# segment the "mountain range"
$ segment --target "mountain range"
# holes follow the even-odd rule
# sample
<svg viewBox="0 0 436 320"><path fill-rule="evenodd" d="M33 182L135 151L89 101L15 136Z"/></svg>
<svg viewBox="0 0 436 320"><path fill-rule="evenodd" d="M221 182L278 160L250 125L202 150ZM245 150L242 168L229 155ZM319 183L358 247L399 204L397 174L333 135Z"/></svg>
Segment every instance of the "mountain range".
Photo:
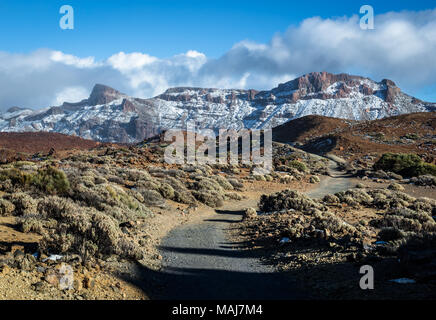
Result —
<svg viewBox="0 0 436 320"><path fill-rule="evenodd" d="M325 72L315 72L297 78L268 91L228 89L214 89L181 87L169 89L162 94L150 99L134 98L107 86L99 84L95 85L88 99L73 103L65 101L62 105L35 110L12 107L0 116L0 132L56 132L98 141L128 143L141 141L160 133L164 130L177 128L186 129L187 121L194 120L198 129L243 128L259 129L276 127L289 121L309 115L318 115L353 120L372 120L409 113L436 111L436 103L425 102L403 93L393 81L385 79L379 82L367 78L345 74L333 74Z"/></svg>

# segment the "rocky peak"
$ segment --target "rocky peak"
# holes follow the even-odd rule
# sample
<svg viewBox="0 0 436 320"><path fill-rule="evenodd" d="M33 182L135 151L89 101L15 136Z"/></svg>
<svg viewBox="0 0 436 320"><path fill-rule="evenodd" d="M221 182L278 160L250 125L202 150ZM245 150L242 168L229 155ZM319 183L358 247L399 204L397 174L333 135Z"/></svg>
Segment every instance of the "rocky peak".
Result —
<svg viewBox="0 0 436 320"><path fill-rule="evenodd" d="M169 128L183 128L188 120L196 121L199 128L218 130L222 128L240 129L245 128L268 128L277 126L290 120L309 115L319 115L354 120L372 120L395 115L436 110L436 104L421 101L401 92L394 82L386 79L379 82L374 81L368 78L343 74L332 74L325 72L314 72L285 83L271 90L259 92L252 90L196 88L185 87L173 88L154 98L144 99L129 97L107 86L98 84L94 88L89 98L75 103L65 103L61 106L38 111L11 109L4 116L0 114L0 131L10 132L45 131L59 132L77 135L90 139L112 142L129 142L140 141Z"/></svg>
<svg viewBox="0 0 436 320"><path fill-rule="evenodd" d="M297 90L304 94L315 93L320 92L326 90L330 86L335 83L340 82L347 84L352 84L358 80L363 80L364 78L356 76L345 74L333 74L326 72L314 72L302 76L284 84L280 84L276 90L279 91L288 90L286 91Z"/></svg>
<svg viewBox="0 0 436 320"><path fill-rule="evenodd" d="M10 113L14 113L14 112L26 110L26 109L15 106L10 108L5 112Z"/></svg>
<svg viewBox="0 0 436 320"><path fill-rule="evenodd" d="M388 79L384 79L380 82L383 84L387 86L388 87L397 87L394 81Z"/></svg>
<svg viewBox="0 0 436 320"><path fill-rule="evenodd" d="M164 93L155 98L167 101L180 102L189 102L193 100L201 99L207 103L231 103L238 99L250 100L249 101L253 100L258 92L259 91L253 90L225 89L206 88L184 87L168 88Z"/></svg>
<svg viewBox="0 0 436 320"><path fill-rule="evenodd" d="M395 100L399 93L401 93L401 89L396 86L395 82L394 82L391 80L387 79L384 79L380 82L386 87L385 92L385 101L391 104L395 102Z"/></svg>
<svg viewBox="0 0 436 320"><path fill-rule="evenodd" d="M118 91L108 86L100 84L96 84L93 89L89 98L88 99L88 105L92 105L107 104L125 95Z"/></svg>

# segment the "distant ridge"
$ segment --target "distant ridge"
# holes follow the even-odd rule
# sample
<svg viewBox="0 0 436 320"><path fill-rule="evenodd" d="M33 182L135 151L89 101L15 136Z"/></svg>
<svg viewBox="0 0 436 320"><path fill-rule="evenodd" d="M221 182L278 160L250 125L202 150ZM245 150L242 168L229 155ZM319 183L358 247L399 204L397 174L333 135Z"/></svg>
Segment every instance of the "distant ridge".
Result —
<svg viewBox="0 0 436 320"><path fill-rule="evenodd" d="M403 93L393 81L387 79L377 82L367 78L345 74L333 74L325 72L314 72L282 84L271 90L265 91L230 89L191 88L187 87L171 88L154 98L144 99L130 97L110 87L100 84L95 85L88 99L77 102L66 102L59 106L37 111L17 108L10 109L0 116L0 132L32 132L39 131L64 133L98 141L128 143L137 142L156 135L164 130L176 128L185 129L188 121L194 121L198 129L207 128L217 130L221 128L239 129L244 128L273 128L292 120L309 115L316 115L351 120L373 120L397 115L436 110L436 104L422 101Z"/></svg>

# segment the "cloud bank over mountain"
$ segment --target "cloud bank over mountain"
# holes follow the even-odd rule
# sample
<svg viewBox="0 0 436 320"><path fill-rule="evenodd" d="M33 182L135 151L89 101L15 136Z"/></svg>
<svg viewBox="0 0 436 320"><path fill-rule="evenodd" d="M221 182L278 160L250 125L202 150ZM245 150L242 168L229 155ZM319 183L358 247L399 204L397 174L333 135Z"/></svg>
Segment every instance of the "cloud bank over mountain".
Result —
<svg viewBox="0 0 436 320"><path fill-rule="evenodd" d="M420 87L436 86L436 10L394 12L375 16L375 30L361 30L359 24L360 16L325 19L317 17L304 20L300 25L290 27L285 33L274 35L269 43L257 43L246 40L239 42L218 59L211 59L202 53L193 50L167 58L161 58L138 52L131 53L119 52L99 62L93 57L79 57L59 51L44 49L25 54L0 52L0 111L15 106L37 108L41 106L58 105L64 101L76 101L86 98L95 83L104 83L130 95L145 98L155 96L170 87L181 86L212 87L217 88L266 89L312 71L344 72L365 75L375 79L390 78L411 94Z"/></svg>

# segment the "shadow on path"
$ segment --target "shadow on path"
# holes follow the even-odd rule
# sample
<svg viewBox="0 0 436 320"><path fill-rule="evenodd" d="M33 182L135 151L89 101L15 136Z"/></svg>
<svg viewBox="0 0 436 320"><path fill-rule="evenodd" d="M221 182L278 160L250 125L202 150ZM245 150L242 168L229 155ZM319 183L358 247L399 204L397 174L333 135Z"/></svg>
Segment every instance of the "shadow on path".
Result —
<svg viewBox="0 0 436 320"><path fill-rule="evenodd" d="M136 263L136 278L127 279L143 289L151 299L162 299L171 300L175 299L188 300L246 299L259 300L271 299L278 300L288 300L309 299L314 297L302 290L298 278L298 274L281 273L274 270L274 266L263 263L261 259L266 257L268 253L261 249L243 250L251 245L245 242L228 242L226 231L231 229L230 224L241 221L244 207L253 206L254 198L250 202L244 201L228 205L203 221L199 224L189 224L178 227L169 233L162 241L160 249L163 258L161 271L152 271ZM330 163L331 176L324 179L316 189L306 194L312 197L321 197L328 193L334 193L349 188L350 183L348 177L343 176L334 163Z"/></svg>

